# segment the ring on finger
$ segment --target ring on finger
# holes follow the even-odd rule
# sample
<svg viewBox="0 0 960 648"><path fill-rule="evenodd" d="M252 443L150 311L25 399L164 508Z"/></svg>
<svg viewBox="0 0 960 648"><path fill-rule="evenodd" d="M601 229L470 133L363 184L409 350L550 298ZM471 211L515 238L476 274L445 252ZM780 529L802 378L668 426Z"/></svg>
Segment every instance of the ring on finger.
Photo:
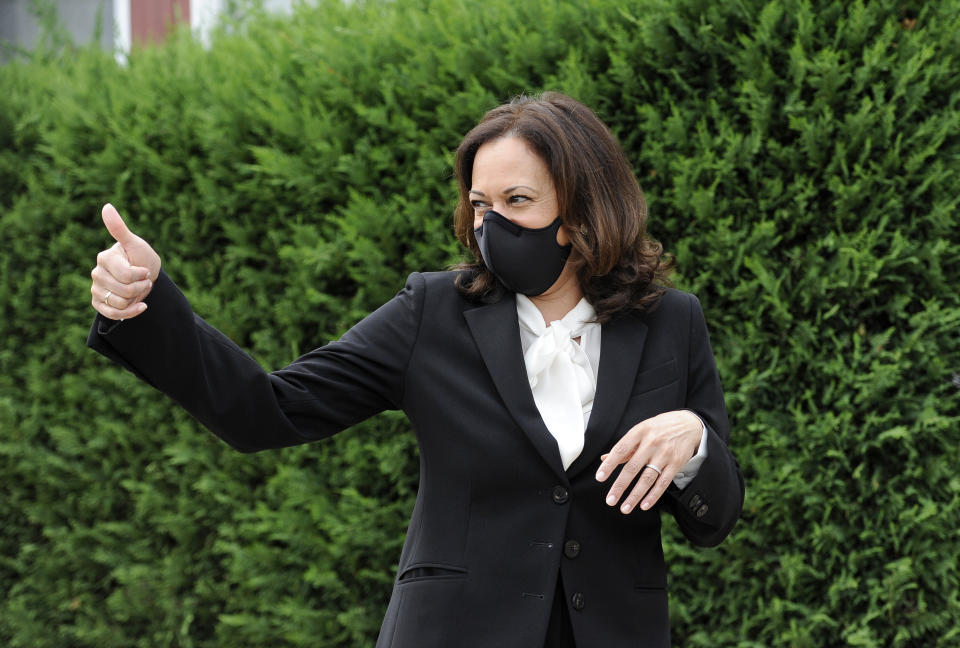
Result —
<svg viewBox="0 0 960 648"><path fill-rule="evenodd" d="M657 466L653 464L647 464L643 467L651 469L656 472L658 476L662 474L662 469Z"/></svg>
<svg viewBox="0 0 960 648"><path fill-rule="evenodd" d="M108 299L112 296L112 291L108 290L105 295L102 301L102 303L106 304L106 305L110 306Z"/></svg>

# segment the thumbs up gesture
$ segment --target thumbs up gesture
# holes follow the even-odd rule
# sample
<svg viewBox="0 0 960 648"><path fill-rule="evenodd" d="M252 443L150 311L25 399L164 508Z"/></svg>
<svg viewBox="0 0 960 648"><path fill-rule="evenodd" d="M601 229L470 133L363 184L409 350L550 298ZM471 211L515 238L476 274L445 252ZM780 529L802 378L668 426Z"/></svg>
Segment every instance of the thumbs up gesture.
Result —
<svg viewBox="0 0 960 648"><path fill-rule="evenodd" d="M130 231L113 205L105 204L102 210L102 219L108 231L115 241L114 245L98 254L96 267L91 271L92 283L91 290L93 308L106 317L113 320L129 319L143 313L147 307L145 300L158 276L161 265L160 257L147 242Z"/></svg>

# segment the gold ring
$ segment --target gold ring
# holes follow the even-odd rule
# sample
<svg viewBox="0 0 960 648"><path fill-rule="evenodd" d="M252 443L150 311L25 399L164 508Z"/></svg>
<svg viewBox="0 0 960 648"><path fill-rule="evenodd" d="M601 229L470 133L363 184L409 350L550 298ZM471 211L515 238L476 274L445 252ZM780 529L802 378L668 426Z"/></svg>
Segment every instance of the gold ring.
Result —
<svg viewBox="0 0 960 648"><path fill-rule="evenodd" d="M110 306L110 305L108 301L112 294L112 291L108 290L105 296L101 302L107 305Z"/></svg>

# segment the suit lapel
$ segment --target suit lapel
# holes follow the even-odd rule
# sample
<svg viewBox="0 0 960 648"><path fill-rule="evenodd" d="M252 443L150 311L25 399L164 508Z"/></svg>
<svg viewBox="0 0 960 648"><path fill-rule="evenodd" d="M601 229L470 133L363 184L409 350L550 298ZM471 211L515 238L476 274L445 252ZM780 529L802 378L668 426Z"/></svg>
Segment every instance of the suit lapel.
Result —
<svg viewBox="0 0 960 648"><path fill-rule="evenodd" d="M507 409L544 459L559 476L571 478L587 467L599 465L596 458L612 446L614 433L633 389L647 334L647 327L636 314L627 313L602 326L601 353L596 394L588 426L585 432L584 449L568 470L564 472L556 441L544 424L534 401L525 371L515 301L508 295L497 302L465 311L464 315L486 366Z"/></svg>
<svg viewBox="0 0 960 648"><path fill-rule="evenodd" d="M534 401L525 370L515 301L510 294L492 304L480 306L463 312L472 335L500 396L511 415L544 459L560 478L566 478L556 441L544 424Z"/></svg>
<svg viewBox="0 0 960 648"><path fill-rule="evenodd" d="M599 467L598 456L610 449L615 431L634 386L648 328L634 313L627 313L614 319L602 327L601 338L601 351L595 399L585 434L584 449L566 472L571 478L587 466Z"/></svg>

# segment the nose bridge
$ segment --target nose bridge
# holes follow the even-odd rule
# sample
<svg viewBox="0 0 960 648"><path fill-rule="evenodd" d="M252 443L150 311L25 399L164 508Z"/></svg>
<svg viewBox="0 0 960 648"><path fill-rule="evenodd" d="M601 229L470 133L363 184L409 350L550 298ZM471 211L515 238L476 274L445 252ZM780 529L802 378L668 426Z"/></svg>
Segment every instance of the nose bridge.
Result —
<svg viewBox="0 0 960 648"><path fill-rule="evenodd" d="M516 224L516 220L509 212L509 204L505 201L499 202L495 201L491 201L491 205L488 209L484 211L484 215L491 211L495 212L498 215L512 223Z"/></svg>
<svg viewBox="0 0 960 648"><path fill-rule="evenodd" d="M507 197L502 199L496 199L492 200L490 210L494 211L512 222L516 220L511 216L509 203L507 201Z"/></svg>
<svg viewBox="0 0 960 648"><path fill-rule="evenodd" d="M491 210L496 212L502 215L505 215L505 209L507 206L506 200L502 198L495 198L490 201L490 206L487 211Z"/></svg>

